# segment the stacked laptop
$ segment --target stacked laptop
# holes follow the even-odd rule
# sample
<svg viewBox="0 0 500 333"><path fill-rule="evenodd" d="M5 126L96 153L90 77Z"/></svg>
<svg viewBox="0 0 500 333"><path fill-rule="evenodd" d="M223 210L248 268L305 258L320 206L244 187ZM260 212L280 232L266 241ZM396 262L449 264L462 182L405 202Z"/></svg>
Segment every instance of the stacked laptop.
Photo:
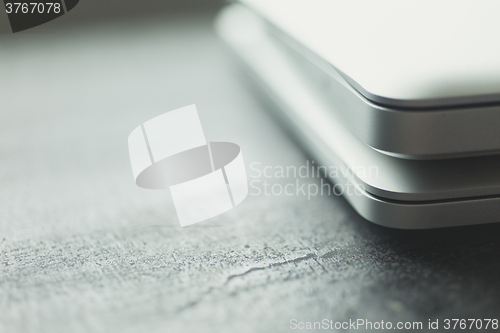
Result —
<svg viewBox="0 0 500 333"><path fill-rule="evenodd" d="M303 145L322 165L350 171L325 174L335 183L354 190L344 192L345 197L358 213L368 220L384 226L409 229L436 228L496 222L500 222L500 45L498 38L500 23L496 16L500 9L498 2L486 2L479 6L470 2L433 2L302 0L242 0L223 9L216 21L217 31L237 57L250 76Z"/></svg>

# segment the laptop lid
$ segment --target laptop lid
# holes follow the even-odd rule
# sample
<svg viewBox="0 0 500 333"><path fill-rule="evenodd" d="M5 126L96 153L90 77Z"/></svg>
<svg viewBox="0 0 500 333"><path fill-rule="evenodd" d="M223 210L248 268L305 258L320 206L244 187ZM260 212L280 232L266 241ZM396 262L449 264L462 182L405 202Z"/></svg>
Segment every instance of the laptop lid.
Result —
<svg viewBox="0 0 500 333"><path fill-rule="evenodd" d="M404 108L436 108L478 104L500 103L500 45L498 41L500 2L494 1L469 2L465 1L433 1L427 0L415 2L392 0L370 1L304 0L240 0L267 20L271 24L329 63L358 91L373 102L388 106Z"/></svg>

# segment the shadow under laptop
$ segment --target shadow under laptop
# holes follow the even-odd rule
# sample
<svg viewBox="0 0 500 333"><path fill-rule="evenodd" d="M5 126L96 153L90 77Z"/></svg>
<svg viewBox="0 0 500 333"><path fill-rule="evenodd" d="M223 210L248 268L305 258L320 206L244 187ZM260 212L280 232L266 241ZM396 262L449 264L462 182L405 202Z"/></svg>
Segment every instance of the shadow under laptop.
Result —
<svg viewBox="0 0 500 333"><path fill-rule="evenodd" d="M344 198L328 198L328 200L336 200L335 205L347 216L342 223L344 232L350 233L354 241L351 249L346 250L359 258L354 264L343 258L339 258L343 266L354 265L353 269L361 276L355 280L359 283L358 306L351 317L379 320L384 317L396 320L415 320L428 325L428 320L438 320L440 329L448 318L498 318L497 308L500 297L500 223L422 230L410 230L394 229L377 225L361 217ZM332 225L332 233L339 227Z"/></svg>

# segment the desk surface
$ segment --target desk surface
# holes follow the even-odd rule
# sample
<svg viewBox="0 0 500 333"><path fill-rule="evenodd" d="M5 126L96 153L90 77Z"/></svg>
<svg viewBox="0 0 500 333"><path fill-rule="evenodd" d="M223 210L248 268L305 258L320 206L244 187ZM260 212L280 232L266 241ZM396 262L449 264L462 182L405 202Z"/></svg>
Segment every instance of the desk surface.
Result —
<svg viewBox="0 0 500 333"><path fill-rule="evenodd" d="M334 196L256 195L255 189L237 208L201 224L180 229L168 192L136 188L132 177L127 148L127 135L140 123L166 111L196 103L207 139L211 141L231 141L241 146L250 180L264 181L251 166L303 166L311 159L291 141L243 82L224 47L214 34L210 17L196 16L103 25L59 32L41 30L15 35L3 35L0 51L0 212L0 332L277 332L289 330L291 320L310 322L323 320L422 321L425 327L430 319L463 318L500 318L500 224L427 231L400 231L380 227L361 219L343 198ZM295 177L266 179L271 184L295 183ZM301 184L321 184L321 178L300 179Z"/></svg>

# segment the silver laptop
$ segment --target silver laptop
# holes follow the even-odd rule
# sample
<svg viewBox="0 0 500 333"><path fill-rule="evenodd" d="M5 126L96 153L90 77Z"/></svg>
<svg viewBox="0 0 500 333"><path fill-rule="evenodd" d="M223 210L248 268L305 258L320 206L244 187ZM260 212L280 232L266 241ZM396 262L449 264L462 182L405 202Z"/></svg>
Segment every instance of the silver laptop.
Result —
<svg viewBox="0 0 500 333"><path fill-rule="evenodd" d="M217 30L224 41L229 45L253 78L275 107L294 127L294 131L310 152L324 165L348 169L350 172L333 175L327 174L335 183L357 189L350 193L344 193L346 198L363 217L378 224L391 227L412 229L444 227L495 222L500 220L500 156L492 155L455 159L431 160L415 160L398 158L384 154L369 147L359 135L348 126L349 121L341 115L349 111L333 106L330 99L302 69L284 48L271 37L262 19L241 5L233 5L223 10L217 20ZM425 132L419 139L425 141ZM435 99L443 104L444 99ZM415 111L425 113L434 111Z"/></svg>
<svg viewBox="0 0 500 333"><path fill-rule="evenodd" d="M500 1L485 1L480 4L464 1L426 1L410 2L402 1L270 0L241 0L245 5L267 21L276 36L303 59L302 67L307 67L330 102L337 109L355 135L372 147L386 154L409 159L432 159L500 153L500 45L498 41Z"/></svg>

